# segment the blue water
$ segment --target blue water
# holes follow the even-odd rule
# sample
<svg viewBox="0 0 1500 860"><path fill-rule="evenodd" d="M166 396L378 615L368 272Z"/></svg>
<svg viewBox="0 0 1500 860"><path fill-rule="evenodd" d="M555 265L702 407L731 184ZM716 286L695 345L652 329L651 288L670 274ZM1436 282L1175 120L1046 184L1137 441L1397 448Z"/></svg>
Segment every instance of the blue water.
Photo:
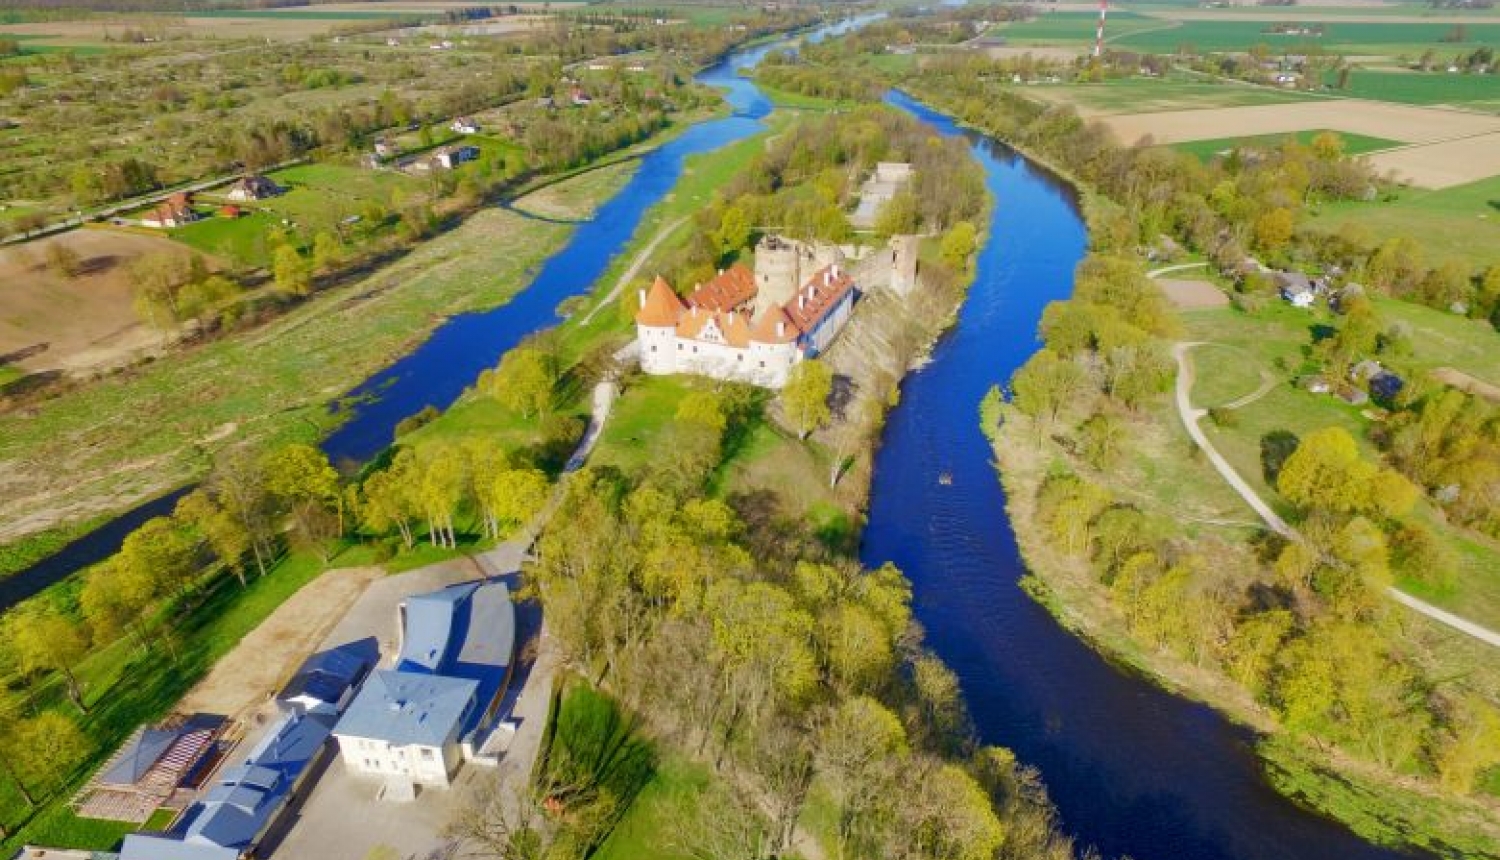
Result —
<svg viewBox="0 0 1500 860"><path fill-rule="evenodd" d="M956 325L934 350L931 362L904 381L899 407L890 415L876 462L862 560L869 567L892 561L913 581L916 613L931 645L959 676L982 740L1012 748L1022 762L1037 767L1060 812L1064 829L1110 856L1129 854L1137 860L1370 860L1408 856L1372 846L1332 821L1307 813L1275 793L1260 777L1249 733L1230 724L1210 709L1174 696L1112 665L1057 625L1017 584L1024 572L987 442L979 430L977 404L991 386L1003 383L1038 347L1035 331L1045 303L1070 296L1073 268L1086 250L1086 234L1068 189L1001 145L969 133L996 204L973 286ZM897 93L887 99L948 136L963 133L946 117ZM938 483L943 472L952 474L951 486Z"/></svg>

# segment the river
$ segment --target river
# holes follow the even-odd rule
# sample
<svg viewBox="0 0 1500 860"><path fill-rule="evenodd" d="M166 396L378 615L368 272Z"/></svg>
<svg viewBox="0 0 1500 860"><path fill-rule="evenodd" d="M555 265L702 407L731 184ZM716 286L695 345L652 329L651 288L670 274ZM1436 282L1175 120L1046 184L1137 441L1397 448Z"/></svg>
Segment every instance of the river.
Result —
<svg viewBox="0 0 1500 860"><path fill-rule="evenodd" d="M1084 227L1067 188L1000 145L969 134L997 203L971 291L954 327L935 348L931 362L906 380L877 458L863 559L871 565L893 560L914 581L916 609L931 644L958 674L983 740L1013 748L1023 762L1038 767L1069 832L1106 853L1146 860L1379 860L1405 856L1373 847L1332 822L1305 812L1273 792L1260 778L1249 735L1207 708L1167 694L1136 675L1117 669L1063 630L1016 585L1023 572L986 442L978 429L977 403L990 386L1004 382L1037 347L1034 334L1044 304L1070 294L1073 268L1086 247ZM772 104L735 69L755 64L772 45L740 51L700 74L699 81L726 89L733 115L699 124L644 157L635 176L538 271L533 284L498 309L453 317L413 352L352 391L367 396L323 446L334 459L366 460L390 443L396 422L429 404L445 409L481 371L529 334L554 324L558 303L591 287L628 242L647 209L671 191L689 155L706 152L759 131ZM17 586L0 597L0 608L111 554L134 523L170 508L170 496L131 511L11 580ZM898 94L887 99L946 135L963 134L947 119ZM808 37L816 40L861 25L868 17L824 28ZM942 472L952 473L951 486L938 484Z"/></svg>
<svg viewBox="0 0 1500 860"><path fill-rule="evenodd" d="M929 363L903 381L901 403L890 415L876 462L862 560L870 566L893 561L913 581L916 613L934 650L957 672L982 740L1012 748L1020 760L1038 768L1068 832L1109 856L1131 855L1136 860L1379 860L1410 856L1372 846L1338 824L1300 809L1264 783L1251 747L1253 736L1205 706L1174 696L1105 660L1065 630L1017 585L1024 572L987 441L979 430L977 404L991 386L1003 383L1037 349L1036 330L1045 303L1070 296L1073 268L1086 250L1086 231L1069 188L1000 144L957 128L952 121L897 93L886 99L946 135L967 134L996 202L974 283L953 329L937 344Z"/></svg>

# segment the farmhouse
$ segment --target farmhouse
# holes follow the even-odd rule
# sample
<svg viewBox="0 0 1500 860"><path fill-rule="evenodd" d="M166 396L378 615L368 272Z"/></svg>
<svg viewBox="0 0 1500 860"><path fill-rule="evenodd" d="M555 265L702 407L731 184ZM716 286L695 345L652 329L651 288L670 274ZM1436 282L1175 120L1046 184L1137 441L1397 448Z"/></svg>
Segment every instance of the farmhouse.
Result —
<svg viewBox="0 0 1500 860"><path fill-rule="evenodd" d="M191 196L183 192L178 192L173 194L141 218L141 226L165 229L179 227L199 220L201 216L193 209Z"/></svg>
<svg viewBox="0 0 1500 860"><path fill-rule="evenodd" d="M490 763L486 742L496 735L491 731L498 706L509 683L515 643L515 613L508 589L502 583L470 582L407 598L398 609L402 642L395 670L378 670L369 677L334 729L343 762L350 772L383 780L387 799L411 799L420 786L447 788L463 760Z"/></svg>
<svg viewBox="0 0 1500 860"><path fill-rule="evenodd" d="M476 121L468 117L458 117L453 120L450 126L451 130L458 134L471 135L479 133L480 127Z"/></svg>
<svg viewBox="0 0 1500 860"><path fill-rule="evenodd" d="M479 156L480 152L476 146L465 144L442 147L436 150L429 156L412 161L409 165L410 171L423 172L428 172L436 170L452 170L464 163L476 160Z"/></svg>
<svg viewBox="0 0 1500 860"><path fill-rule="evenodd" d="M240 202L256 201L265 199L283 194L286 190L267 177L258 174L243 177L234 183L225 196L230 200Z"/></svg>

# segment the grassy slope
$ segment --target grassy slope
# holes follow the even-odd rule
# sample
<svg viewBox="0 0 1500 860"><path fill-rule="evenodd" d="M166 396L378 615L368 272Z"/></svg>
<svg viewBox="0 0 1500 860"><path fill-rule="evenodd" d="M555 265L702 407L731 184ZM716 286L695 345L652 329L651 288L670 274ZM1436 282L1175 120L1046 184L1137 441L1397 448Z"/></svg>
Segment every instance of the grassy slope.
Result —
<svg viewBox="0 0 1500 860"><path fill-rule="evenodd" d="M1352 202L1322 205L1310 224L1318 228L1363 230L1378 238L1411 237L1427 249L1429 264L1451 257L1482 266L1500 261L1500 176L1437 191L1410 189L1401 191L1394 200L1368 203Z"/></svg>

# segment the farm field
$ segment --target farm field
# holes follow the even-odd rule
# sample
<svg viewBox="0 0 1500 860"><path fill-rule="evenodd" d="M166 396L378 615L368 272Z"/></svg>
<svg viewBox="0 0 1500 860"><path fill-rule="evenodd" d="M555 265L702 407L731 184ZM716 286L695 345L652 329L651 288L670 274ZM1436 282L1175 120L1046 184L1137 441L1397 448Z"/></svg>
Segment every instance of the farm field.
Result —
<svg viewBox="0 0 1500 860"><path fill-rule="evenodd" d="M1358 69L1351 72L1347 87L1337 93L1355 98L1429 105L1449 105L1484 111L1500 113L1500 76L1490 75L1452 74L1444 72L1384 71ZM1332 84L1337 76L1329 75L1325 83Z"/></svg>
<svg viewBox="0 0 1500 860"><path fill-rule="evenodd" d="M1288 134L1275 134L1193 141L1173 144L1171 148L1194 155L1205 161L1238 147L1267 148L1278 147L1289 138L1293 138L1303 145L1309 144L1312 139L1325 130L1314 129ZM1343 140L1345 153L1353 155L1367 153L1401 145L1398 141L1355 134L1335 132Z"/></svg>
<svg viewBox="0 0 1500 860"><path fill-rule="evenodd" d="M1395 200L1366 203L1348 202L1324 205L1309 224L1319 228L1364 230L1379 238L1410 237L1427 248L1432 261L1450 258L1465 260L1477 267L1500 261L1500 176L1488 179L1435 191L1408 189L1400 192Z"/></svg>
<svg viewBox="0 0 1500 860"><path fill-rule="evenodd" d="M1384 152L1371 156L1371 162L1379 170L1393 174L1402 181L1425 189L1440 189L1462 185L1491 176L1500 175L1500 132L1495 132Z"/></svg>
<svg viewBox="0 0 1500 860"><path fill-rule="evenodd" d="M1029 86L1023 92L1050 102L1073 105L1082 115L1090 117L1201 109L1284 104L1321 100L1314 96L1296 92L1242 84L1175 79L1125 78L1086 84L1053 84Z"/></svg>
<svg viewBox="0 0 1500 860"><path fill-rule="evenodd" d="M132 261L144 255L163 252L188 253L185 248L163 237L87 228L0 250L0 357L40 347L34 354L6 360L14 372L73 371L120 363L136 351L157 345L160 337L137 322L127 270ZM45 264L48 248L61 245L78 254L80 275L67 278Z"/></svg>
<svg viewBox="0 0 1500 860"><path fill-rule="evenodd" d="M121 509L191 480L205 465L206 446L252 440L270 443L316 436L337 420L325 407L353 384L404 351L448 314L500 304L525 286L527 272L564 242L568 227L529 219L500 209L486 209L452 231L427 242L399 262L358 283L325 293L263 328L221 340L45 402L31 416L0 416L0 474L8 475L0 511L5 528L0 540L11 540L54 524ZM491 290L475 291L474 283L492 284Z"/></svg>
<svg viewBox="0 0 1500 860"><path fill-rule="evenodd" d="M1177 143L1200 140L1212 140L1248 135L1282 134L1324 128L1381 139L1427 144L1500 132L1500 117L1426 107L1359 100L1323 100L1274 105L1257 105L1196 110L1180 110L1112 115L1101 118L1123 140L1135 140L1149 134L1159 143ZM1491 175L1482 171L1475 179ZM1454 165L1460 169L1473 165Z"/></svg>

